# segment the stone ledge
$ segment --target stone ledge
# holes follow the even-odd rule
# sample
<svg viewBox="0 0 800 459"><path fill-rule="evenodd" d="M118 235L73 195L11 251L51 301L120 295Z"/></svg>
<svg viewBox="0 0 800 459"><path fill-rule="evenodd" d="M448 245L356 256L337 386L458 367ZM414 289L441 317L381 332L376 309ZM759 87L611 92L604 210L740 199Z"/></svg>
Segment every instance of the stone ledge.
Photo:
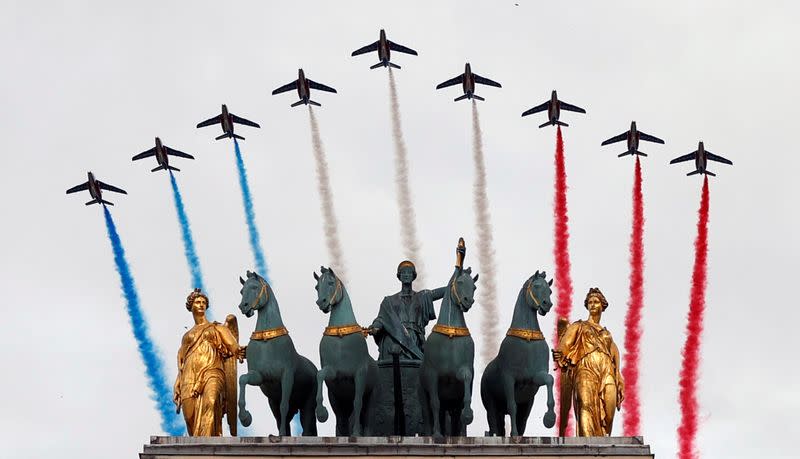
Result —
<svg viewBox="0 0 800 459"><path fill-rule="evenodd" d="M158 459L205 458L224 457L273 458L292 456L302 456L307 459L336 456L340 459L377 456L399 456L423 458L432 456L469 457L514 457L561 458L566 457L653 458L649 445L645 445L641 437L447 437L437 442L431 437L207 437L173 437L153 436L140 455L140 459Z"/></svg>

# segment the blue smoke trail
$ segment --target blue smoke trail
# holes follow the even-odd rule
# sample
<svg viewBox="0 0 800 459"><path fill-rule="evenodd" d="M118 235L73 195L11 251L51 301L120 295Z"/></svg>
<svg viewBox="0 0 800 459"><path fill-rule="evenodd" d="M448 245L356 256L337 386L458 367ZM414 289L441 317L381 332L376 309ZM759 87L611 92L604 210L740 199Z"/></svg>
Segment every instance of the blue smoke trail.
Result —
<svg viewBox="0 0 800 459"><path fill-rule="evenodd" d="M204 293L205 291L199 259L197 255L189 222L185 210L181 194L172 171L169 171L170 178L176 210L181 227L185 254L191 274L192 280L192 288L200 288Z"/></svg>
<svg viewBox="0 0 800 459"><path fill-rule="evenodd" d="M163 363L157 350L150 336L147 324L140 306L137 290L126 259L124 249L109 210L103 205L108 236L113 249L116 268L120 276L121 285L126 301L127 310L140 355L145 365L148 384L153 393L150 397L155 401L161 417L161 429L172 436L186 435L186 431L182 419L175 413L175 406L172 400L172 391L163 370Z"/></svg>
<svg viewBox="0 0 800 459"><path fill-rule="evenodd" d="M267 267L264 258L263 251L260 244L260 239L258 231L255 225L255 215L252 202L251 194L247 178L247 173L243 161L238 142L234 137L237 166L240 184L248 229L251 248L255 259L256 268L258 272L265 280L269 281Z"/></svg>

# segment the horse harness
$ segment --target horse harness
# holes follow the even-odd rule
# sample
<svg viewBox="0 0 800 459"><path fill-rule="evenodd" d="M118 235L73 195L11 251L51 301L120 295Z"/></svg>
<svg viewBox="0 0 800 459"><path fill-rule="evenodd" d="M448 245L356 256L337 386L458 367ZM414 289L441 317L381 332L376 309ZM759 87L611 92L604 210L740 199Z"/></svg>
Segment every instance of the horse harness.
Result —
<svg viewBox="0 0 800 459"><path fill-rule="evenodd" d="M368 334L368 328L361 327L358 323L354 324L347 325L341 326L329 326L325 328L323 335L328 336L339 337L339 338L350 335L356 333L361 333L365 338Z"/></svg>
<svg viewBox="0 0 800 459"><path fill-rule="evenodd" d="M278 327L254 331L251 335L250 339L256 341L268 341L275 338L286 335L289 333L285 326ZM250 305L250 310L254 309L259 303L260 298L264 295L267 303L269 300L269 293L266 282L259 277L261 288L258 294Z"/></svg>
<svg viewBox="0 0 800 459"><path fill-rule="evenodd" d="M469 328L465 327L451 326L440 324L435 324L432 330L434 332L442 334L446 336L451 339L455 337L459 337L470 336Z"/></svg>
<svg viewBox="0 0 800 459"><path fill-rule="evenodd" d="M527 341L533 341L544 340L544 334L539 330L521 328L512 328L507 331L506 336L511 336L523 339ZM533 277L527 282L526 293L533 301L537 308L540 307L540 302L533 293L532 289Z"/></svg>
<svg viewBox="0 0 800 459"><path fill-rule="evenodd" d="M527 294L532 300L538 309L540 306L540 302L533 293L532 288L533 280L535 279L531 278L528 282L527 284L526 291Z"/></svg>

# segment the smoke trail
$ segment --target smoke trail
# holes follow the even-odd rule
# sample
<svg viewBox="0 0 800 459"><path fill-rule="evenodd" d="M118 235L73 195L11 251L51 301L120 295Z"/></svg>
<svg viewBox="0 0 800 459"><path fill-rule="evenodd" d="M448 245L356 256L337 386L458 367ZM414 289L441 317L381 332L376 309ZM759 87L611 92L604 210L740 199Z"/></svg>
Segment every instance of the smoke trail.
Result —
<svg viewBox="0 0 800 459"><path fill-rule="evenodd" d="M197 255L189 222L185 210L181 194L175 178L171 170L169 172L170 180L177 214L181 227L184 250L191 274L192 282L192 288L199 288L205 292L201 269L199 259Z"/></svg>
<svg viewBox="0 0 800 459"><path fill-rule="evenodd" d="M269 275L260 242L258 230L255 224L255 216L250 189L248 182L247 175L238 142L234 137L237 170L239 174L239 179L249 236L249 240L255 261L257 271L265 280L269 281Z"/></svg>
<svg viewBox="0 0 800 459"><path fill-rule="evenodd" d="M337 276L344 281L346 277L346 270L344 264L338 229L338 224L333 203L333 194L331 188L327 161L325 156L324 147L320 136L318 122L312 109L309 105L309 112L312 135L312 141L316 166L316 171L323 218L323 230L332 265L336 268Z"/></svg>
<svg viewBox="0 0 800 459"><path fill-rule="evenodd" d="M389 75L391 106L392 130L395 154L395 177L398 209L400 214L401 231L402 243L406 258L413 261L416 266L418 274L417 281L424 286L423 274L424 270L423 264L420 254L420 245L417 235L416 217L413 206L411 192L409 184L408 155L402 129L396 83L392 68L390 66Z"/></svg>
<svg viewBox="0 0 800 459"><path fill-rule="evenodd" d="M476 101L472 100L473 149L473 155L475 171L475 179L473 187L478 241L478 256L481 269L481 288L478 290L482 307L482 332L484 344L481 350L481 355L484 365L488 364L498 353L498 319L496 287L496 272L491 221L487 191L486 172L480 123Z"/></svg>
<svg viewBox="0 0 800 459"><path fill-rule="evenodd" d="M683 357L679 382L680 389L679 396L681 411L681 421L678 428L679 454L679 459L697 459L699 455L696 444L696 438L698 423L697 383L700 354L701 334L703 330L703 317L705 306L705 292L707 281L707 265L709 202L708 177L705 175L702 191L700 207L698 213L697 236L695 243L695 256L689 310L687 315L686 338L683 349Z"/></svg>
<svg viewBox="0 0 800 459"><path fill-rule="evenodd" d="M567 200L567 177L565 167L563 138L560 126L558 126L555 159L554 230L555 246L554 244L555 274L557 292L556 317L570 318L573 288L570 271L568 215ZM573 418L568 415L568 425L564 436L571 436L573 429ZM557 371L556 376L555 387L560 387L561 372ZM558 345L557 329L553 336L554 348ZM556 397L556 414L560 413L558 406L560 398Z"/></svg>
<svg viewBox="0 0 800 459"><path fill-rule="evenodd" d="M642 334L641 321L643 305L644 287L643 273L644 267L644 249L643 245L644 217L641 167L639 158L637 154L636 158L633 194L632 225L630 247L630 293L625 324L626 329L624 345L625 353L625 364L622 369L622 374L625 385L625 400L623 430L625 436L635 436L640 434L640 406L638 381L639 377L640 343Z"/></svg>
<svg viewBox="0 0 800 459"><path fill-rule="evenodd" d="M161 429L172 436L178 436L185 435L186 431L182 421L175 411L175 406L172 400L172 391L164 373L162 360L150 336L147 324L140 306L137 290L127 262L122 244L112 217L108 209L104 206L104 213L108 236L112 245L116 269L120 275L121 285L126 301L127 310L140 355L145 365L148 384L153 393L151 397L156 403L157 408L161 416Z"/></svg>

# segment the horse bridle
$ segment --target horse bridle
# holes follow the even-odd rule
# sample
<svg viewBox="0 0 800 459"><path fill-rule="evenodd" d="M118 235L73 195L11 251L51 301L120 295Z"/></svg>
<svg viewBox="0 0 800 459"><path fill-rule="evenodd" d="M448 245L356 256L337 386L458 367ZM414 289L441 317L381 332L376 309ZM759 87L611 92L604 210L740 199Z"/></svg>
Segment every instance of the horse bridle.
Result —
<svg viewBox="0 0 800 459"><path fill-rule="evenodd" d="M328 300L328 303L332 308L337 295L338 294L342 291L342 284L340 280L334 274L334 278L336 282L334 290L331 296Z"/></svg>
<svg viewBox="0 0 800 459"><path fill-rule="evenodd" d="M527 284L526 291L527 295L532 299L537 308L540 308L541 304L540 302L533 293L532 288L533 280L534 282L535 277L529 280Z"/></svg>
<svg viewBox="0 0 800 459"><path fill-rule="evenodd" d="M456 306L457 306L463 311L464 311L462 302L456 286L456 282L458 278L459 277L455 277L451 283L450 285L451 287L451 297L455 297Z"/></svg>
<svg viewBox="0 0 800 459"><path fill-rule="evenodd" d="M261 285L261 288L258 294L248 309L251 311L259 304L259 300L262 295L266 295L265 301L268 302L269 300L269 293L267 288L267 284L264 280L259 277L258 279Z"/></svg>

